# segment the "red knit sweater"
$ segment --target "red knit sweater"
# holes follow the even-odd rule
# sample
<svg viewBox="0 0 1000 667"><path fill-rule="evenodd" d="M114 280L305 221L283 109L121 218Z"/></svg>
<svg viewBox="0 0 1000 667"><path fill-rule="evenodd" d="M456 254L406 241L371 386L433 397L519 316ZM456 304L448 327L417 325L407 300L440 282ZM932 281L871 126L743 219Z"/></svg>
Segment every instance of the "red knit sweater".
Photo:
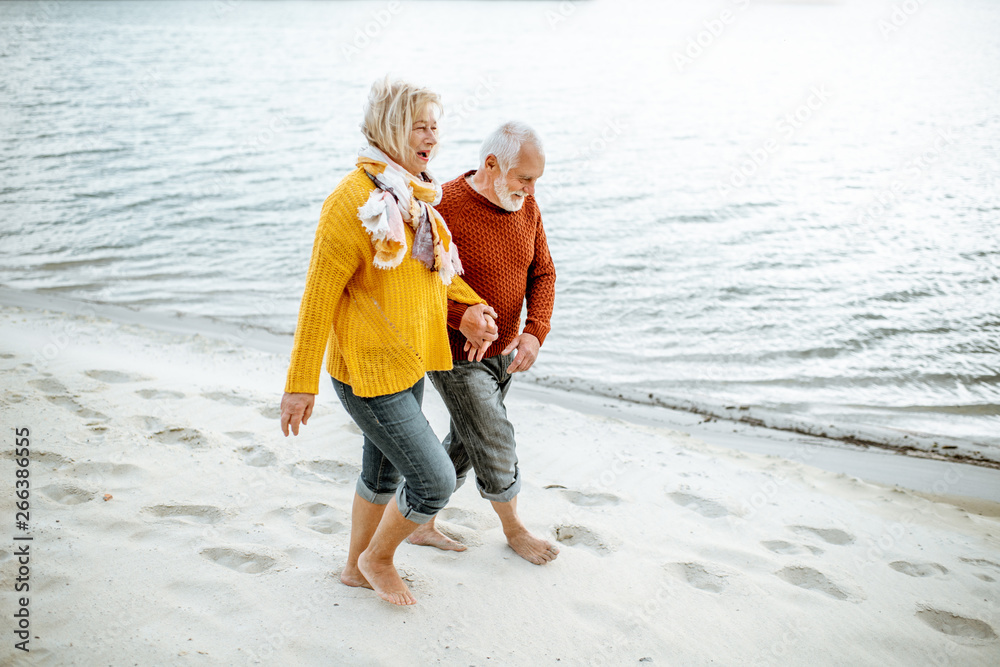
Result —
<svg viewBox="0 0 1000 667"><path fill-rule="evenodd" d="M554 303L556 274L547 244L540 213L533 196L528 196L519 211L509 212L495 205L474 190L465 179L475 171L471 171L443 185L443 200L436 208L445 219L457 245L464 270L463 278L497 313L498 338L488 350L486 356L497 356L520 332L520 319L523 302L527 299L527 320L523 331L532 334L542 343L550 329L550 321ZM468 305L449 301L448 326L453 359L467 359L463 349L467 339L457 330Z"/></svg>

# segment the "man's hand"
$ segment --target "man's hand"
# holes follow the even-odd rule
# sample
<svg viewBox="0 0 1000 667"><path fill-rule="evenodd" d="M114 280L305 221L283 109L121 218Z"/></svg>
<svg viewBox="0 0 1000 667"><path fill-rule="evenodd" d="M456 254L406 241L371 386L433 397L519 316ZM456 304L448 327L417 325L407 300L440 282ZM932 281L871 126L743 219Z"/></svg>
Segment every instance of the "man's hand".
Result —
<svg viewBox="0 0 1000 667"><path fill-rule="evenodd" d="M285 436L289 436L289 426L294 435L298 435L300 423L305 426L312 413L315 401L315 395L307 393L289 393L285 392L281 401L281 427Z"/></svg>
<svg viewBox="0 0 1000 667"><path fill-rule="evenodd" d="M535 336L529 333L520 333L501 353L505 355L515 350L517 351L515 359L507 369L507 373L513 373L526 371L531 368L537 358L540 347L540 342Z"/></svg>
<svg viewBox="0 0 1000 667"><path fill-rule="evenodd" d="M461 321L459 330L468 339L463 349L469 353L469 360L481 361L487 349L498 336L498 329L495 322L496 312L486 304L477 304L467 308Z"/></svg>

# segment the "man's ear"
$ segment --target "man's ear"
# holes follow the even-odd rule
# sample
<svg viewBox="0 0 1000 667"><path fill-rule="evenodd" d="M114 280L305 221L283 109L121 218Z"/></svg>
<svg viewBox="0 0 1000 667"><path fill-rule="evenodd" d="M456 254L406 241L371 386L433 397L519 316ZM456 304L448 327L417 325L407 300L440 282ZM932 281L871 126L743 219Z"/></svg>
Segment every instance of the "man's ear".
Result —
<svg viewBox="0 0 1000 667"><path fill-rule="evenodd" d="M491 154L487 156L485 163L486 167L491 170L495 170L499 168L498 161L495 155Z"/></svg>

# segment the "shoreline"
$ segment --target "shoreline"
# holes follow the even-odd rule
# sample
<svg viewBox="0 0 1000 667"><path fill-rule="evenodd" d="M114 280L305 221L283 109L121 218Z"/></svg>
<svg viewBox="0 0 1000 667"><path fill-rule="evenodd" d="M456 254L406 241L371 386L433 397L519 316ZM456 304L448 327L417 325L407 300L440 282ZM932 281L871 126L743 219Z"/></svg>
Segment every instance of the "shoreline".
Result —
<svg viewBox="0 0 1000 667"><path fill-rule="evenodd" d="M698 423L720 422L720 429L699 429L704 434L716 430L728 431L730 426L751 431L758 437L829 447L833 443L840 443L860 452L876 449L907 458L961 464L1000 471L1000 461L956 452L952 454L909 444L894 444L859 437L832 426L817 434L807 428L773 426L746 412L746 408L735 407L714 411L694 403L687 405L672 405L639 401L624 395L610 396L595 389L571 388L550 384L537 378L521 380L514 385L518 389L544 395L550 391L553 400L568 406L578 402L591 406L601 412L611 409L638 423L691 425L697 423L679 415L692 415L699 418ZM36 293L0 286L0 307L11 306L33 310L53 310L69 314L79 314L147 327L164 332L208 336L248 345L260 351L286 355L291 347L291 335L276 334L256 326L242 326L201 316L135 310L127 307ZM947 441L947 438L912 434L915 441ZM1000 491L982 498L1000 503ZM747 447L738 440L728 444L739 449ZM871 481L892 483L883 475ZM980 446L975 443L964 443L970 449ZM791 456L794 461L804 459L800 454Z"/></svg>
<svg viewBox="0 0 1000 667"><path fill-rule="evenodd" d="M849 475L868 482L892 487L897 486L962 507L976 508L977 513L1000 517L1000 470L972 462L914 455L889 448L869 449L836 439L814 436L752 424L721 419L706 420L698 413L677 409L658 407L595 395L567 392L557 389L520 383L512 391L583 413L618 419L638 425L666 428L688 434L712 445L803 463L831 472ZM960 482L964 493L955 493Z"/></svg>

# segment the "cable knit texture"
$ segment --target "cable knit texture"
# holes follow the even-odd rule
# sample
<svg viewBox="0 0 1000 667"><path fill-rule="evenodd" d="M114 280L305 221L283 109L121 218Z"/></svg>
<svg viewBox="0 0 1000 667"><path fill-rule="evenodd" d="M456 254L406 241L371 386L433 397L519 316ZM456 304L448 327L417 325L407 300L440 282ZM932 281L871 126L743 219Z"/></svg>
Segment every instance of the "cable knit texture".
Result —
<svg viewBox="0 0 1000 667"><path fill-rule="evenodd" d="M323 205L303 294L286 383L285 392L318 393L323 356L327 352L327 371L336 379L351 386L357 396L370 397L396 393L412 386L429 370L449 370L452 366L446 322L449 300L468 305L483 302L461 278L455 278L447 288L436 274L411 257L409 249L400 265L390 270L375 268L373 245L359 218L357 209L366 202L374 185L362 169L354 169L339 184ZM408 248L413 248L413 230L406 226Z"/></svg>
<svg viewBox="0 0 1000 667"><path fill-rule="evenodd" d="M461 258L465 272L462 277L498 314L499 339L490 346L486 356L497 356L519 334L522 305L527 299L527 317L524 332L532 334L543 344L549 329L554 303L556 274L547 243L540 212L533 196L528 196L519 211L511 212L498 207L474 190L465 178L476 172L471 171L444 185L442 201L436 208L444 217L461 252ZM456 301L449 301L448 317L449 333L452 354L455 359L467 359L467 354L463 350L466 338L457 330L468 305Z"/></svg>

